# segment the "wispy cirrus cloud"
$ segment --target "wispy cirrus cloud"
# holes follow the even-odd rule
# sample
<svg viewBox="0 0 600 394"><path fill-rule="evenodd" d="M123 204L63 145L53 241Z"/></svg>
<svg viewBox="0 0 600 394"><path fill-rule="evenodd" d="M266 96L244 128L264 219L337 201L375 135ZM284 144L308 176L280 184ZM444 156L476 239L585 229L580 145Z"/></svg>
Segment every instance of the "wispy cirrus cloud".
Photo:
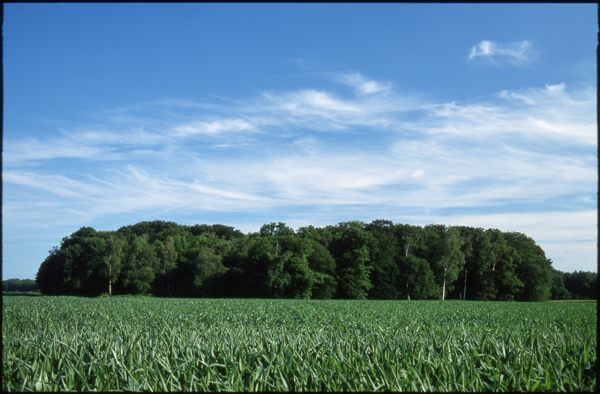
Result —
<svg viewBox="0 0 600 394"><path fill-rule="evenodd" d="M595 90L591 88L581 88L574 91L567 91L562 83L542 87L513 90L503 90L494 95L502 100L496 100L492 97L478 102L459 103L455 102L432 104L424 117L413 123L409 124L413 129L433 134L444 134L467 137L474 139L505 138L512 137L538 140L534 145L546 142L594 146L598 142L594 130L596 123L595 113L591 109L595 101Z"/></svg>
<svg viewBox="0 0 600 394"><path fill-rule="evenodd" d="M359 73L340 73L338 74L334 74L338 81L355 89L357 93L367 95L379 93L386 93L390 91L391 87L389 83L385 83L367 78Z"/></svg>
<svg viewBox="0 0 600 394"><path fill-rule="evenodd" d="M508 63L515 66L521 66L526 65L534 61L537 55L533 48L533 42L525 40L508 43L499 43L487 40L483 40L471 48L468 57L471 60L486 60L493 64L497 64Z"/></svg>
<svg viewBox="0 0 600 394"><path fill-rule="evenodd" d="M150 218L206 217L212 213L249 215L257 226L271 219L299 223L325 224L345 220L382 217L400 221L415 220L424 225L430 220L449 224L459 217L483 227L494 227L501 223L508 230L531 229L513 218L522 217L537 221L539 228L554 229L575 242L587 242L596 236L596 226L580 219L595 209L597 177L595 95L594 87L573 88L561 82L549 82L544 86L497 92L477 101L442 102L395 92L392 85L354 73L332 75L331 80L354 89L349 95L342 89L311 87L280 91L264 90L249 98L215 99L204 102L169 100L113 111L104 123L90 122L89 129L82 124L47 133L47 137L8 138L5 145L5 160L3 172L5 220L9 227L61 225L66 228L103 222L114 225ZM538 241L553 250L551 257L566 270L570 267L565 249L547 233Z"/></svg>
<svg viewBox="0 0 600 394"><path fill-rule="evenodd" d="M262 95L268 100L287 112L289 114L302 116L311 115L325 116L327 112L342 113L359 113L364 111L365 109L348 100L339 99L329 92L311 89L304 89L298 91L279 93L266 92Z"/></svg>
<svg viewBox="0 0 600 394"><path fill-rule="evenodd" d="M181 136L188 136L200 134L213 135L217 135L223 133L255 130L255 126L246 120L242 119L219 119L221 120L205 121L198 121L180 125L173 128L173 131L177 133Z"/></svg>

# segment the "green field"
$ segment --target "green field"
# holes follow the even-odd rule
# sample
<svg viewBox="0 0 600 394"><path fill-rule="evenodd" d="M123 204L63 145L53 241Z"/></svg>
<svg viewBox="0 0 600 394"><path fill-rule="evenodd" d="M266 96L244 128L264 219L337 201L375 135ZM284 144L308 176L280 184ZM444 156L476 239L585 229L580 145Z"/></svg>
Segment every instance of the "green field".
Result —
<svg viewBox="0 0 600 394"><path fill-rule="evenodd" d="M192 299L166 299L147 297L80 298L74 297L33 297L3 296L3 391L61 390L243 391L357 391L594 391L596 387L596 303L533 303L434 301L391 301Z"/></svg>

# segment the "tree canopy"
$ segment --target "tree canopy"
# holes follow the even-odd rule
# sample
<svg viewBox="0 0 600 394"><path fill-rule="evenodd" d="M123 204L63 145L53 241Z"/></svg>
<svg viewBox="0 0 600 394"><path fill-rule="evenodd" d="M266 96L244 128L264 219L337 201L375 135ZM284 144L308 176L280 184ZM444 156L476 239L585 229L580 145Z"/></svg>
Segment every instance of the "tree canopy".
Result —
<svg viewBox="0 0 600 394"><path fill-rule="evenodd" d="M295 231L283 222L264 224L258 232L245 234L232 227L219 224L185 226L173 222L151 221L123 227L115 231L98 231L86 226L63 239L59 247L53 248L38 269L36 281L42 294L59 294L96 296L102 294L152 294L158 296L193 297L248 297L281 298L406 299L538 300L576 298L595 298L596 273L563 273L554 269L541 248L525 234L477 228L430 225L423 227L376 220L368 224L356 221L322 227L306 226Z"/></svg>
<svg viewBox="0 0 600 394"><path fill-rule="evenodd" d="M38 292L39 288L37 284L34 280L28 279L24 279L10 278L12 279L2 280L2 288L3 292Z"/></svg>

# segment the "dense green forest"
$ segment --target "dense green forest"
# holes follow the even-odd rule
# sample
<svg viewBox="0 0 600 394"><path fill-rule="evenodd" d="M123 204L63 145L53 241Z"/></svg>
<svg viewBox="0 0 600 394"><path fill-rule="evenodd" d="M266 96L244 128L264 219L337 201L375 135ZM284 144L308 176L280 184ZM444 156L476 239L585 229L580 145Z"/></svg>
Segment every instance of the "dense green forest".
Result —
<svg viewBox="0 0 600 394"><path fill-rule="evenodd" d="M142 222L112 231L97 231L89 227L84 227L63 239L61 245L52 249L38 270L36 281L42 294L62 294L95 296L103 294L148 294L177 297L208 297L398 299L545 300L551 299L596 298L597 273L587 272L564 273L553 268L552 263L533 239L521 233L458 226L430 225L423 227L376 220L368 224L355 221L322 227L306 226L295 231L283 223L264 224L257 233L244 234L233 227L218 224L185 226L163 221Z"/></svg>
<svg viewBox="0 0 600 394"><path fill-rule="evenodd" d="M38 292L39 288L35 280L29 279L21 279L11 278L13 279L3 280L2 283L2 288L3 292Z"/></svg>

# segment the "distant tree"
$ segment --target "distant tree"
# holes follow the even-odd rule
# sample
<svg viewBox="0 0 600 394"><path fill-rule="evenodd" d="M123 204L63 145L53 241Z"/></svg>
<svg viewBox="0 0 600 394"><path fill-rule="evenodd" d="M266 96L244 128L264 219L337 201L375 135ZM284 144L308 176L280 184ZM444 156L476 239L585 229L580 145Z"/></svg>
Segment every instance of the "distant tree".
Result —
<svg viewBox="0 0 600 394"><path fill-rule="evenodd" d="M409 254L400 262L400 268L402 271L405 279L402 282L407 284L399 287L400 297L415 300L424 299L435 299L439 298L441 288L436 284L434 275L427 260Z"/></svg>
<svg viewBox="0 0 600 394"><path fill-rule="evenodd" d="M410 257L416 257L425 259L428 255L427 250L426 234L422 227L402 224L394 225L394 232L398 249L396 263L398 267L398 278L396 287L401 298L411 300L411 293L413 299L419 299L419 297L415 298L415 294L411 292L410 287L414 288L421 285L414 282L419 275L414 275L413 268L419 270L418 267L413 267L414 261ZM428 263L426 268L431 271Z"/></svg>
<svg viewBox="0 0 600 394"><path fill-rule="evenodd" d="M265 285L270 296L278 298L311 298L314 285L323 282L323 277L315 274L309 264L309 255L314 248L309 245L311 241L295 234L293 230L282 223L271 223L261 227L259 234L259 239L249 251L249 256L253 257L254 261L261 261L265 268Z"/></svg>
<svg viewBox="0 0 600 394"><path fill-rule="evenodd" d="M518 255L515 249L507 243L504 243L499 246L497 259L493 270L494 274L494 280L497 290L496 300L511 301L516 299L520 299L524 285L518 274Z"/></svg>
<svg viewBox="0 0 600 394"><path fill-rule="evenodd" d="M472 252L467 263L469 274L467 281L470 294L467 298L482 300L494 300L498 295L498 291L496 281L496 270L499 266L499 262L502 255L502 251L506 244L499 230L486 230L478 229L473 234L471 238L472 244Z"/></svg>
<svg viewBox="0 0 600 394"><path fill-rule="evenodd" d="M165 296L310 298L403 299L461 298L491 300L541 300L566 297L593 298L596 293L597 273L563 273L554 269L541 248L530 238L523 234L467 227L448 227L441 225L418 226L394 223L384 220L375 220L369 224L353 221L318 228L313 226L302 227L296 232L282 222L264 224L258 232L245 235L232 227L217 224L185 226L163 221L144 222L120 228L116 231L97 231L90 227L83 227L61 241L60 247L54 248L40 266L35 280L43 294L98 295L107 291L111 294L152 294Z"/></svg>
<svg viewBox="0 0 600 394"><path fill-rule="evenodd" d="M484 230L480 228L462 227L457 227L463 242L461 249L465 257L465 267L459 278L459 285L455 292L456 297L460 296L464 298L478 300L492 300L496 299L498 291L496 282L497 270L499 266L503 251L507 246L502 234L499 230ZM465 275L466 277L466 287L465 284Z"/></svg>
<svg viewBox="0 0 600 394"><path fill-rule="evenodd" d="M261 262L266 262L267 267L266 268L265 286L270 297L281 298L285 297L288 292L287 290L291 285L291 276L286 267L286 262L293 257L293 253L289 251L283 252L274 247L272 254L269 251L267 257Z"/></svg>
<svg viewBox="0 0 600 394"><path fill-rule="evenodd" d="M176 223L157 220L153 221L145 221L133 225L122 227L118 231L129 238L131 235L140 236L145 236L148 242L152 243L157 239L163 239L170 235L172 236L183 231L182 227Z"/></svg>
<svg viewBox="0 0 600 394"><path fill-rule="evenodd" d="M64 267L65 263L64 253L57 247L53 247L49 252L49 254L41 264L36 275L36 281L42 293L49 295L65 294L67 290L65 287L65 271Z"/></svg>
<svg viewBox="0 0 600 394"><path fill-rule="evenodd" d="M598 274L594 272L576 271L564 273L565 281L565 286L574 299L596 299L598 295L597 292L597 280Z"/></svg>
<svg viewBox="0 0 600 394"><path fill-rule="evenodd" d="M467 294L467 290L469 287L469 298L473 298L469 284L469 277L473 275L474 261L475 257L474 248L474 244L478 229L464 226L453 227L459 234L461 241L460 249L464 257L464 262L463 267L459 274L456 284L452 292L448 291L448 296L453 298L466 299Z"/></svg>
<svg viewBox="0 0 600 394"><path fill-rule="evenodd" d="M171 289L169 279L173 274L173 272L177 266L178 253L176 248L174 239L172 236L168 236L164 242L160 240L155 241L154 247L158 256L158 270L155 282L156 283L155 292L162 295L167 295L171 296Z"/></svg>
<svg viewBox="0 0 600 394"><path fill-rule="evenodd" d="M222 258L207 246L203 246L191 250L186 253L185 263L180 265L179 284L179 291L185 295L198 296L214 296L216 283L221 275L225 273L226 269L222 263Z"/></svg>
<svg viewBox="0 0 600 394"><path fill-rule="evenodd" d="M562 300L572 298L570 293L565 286L565 273L564 273L553 268L551 270L552 274L551 297L551 299L556 300Z"/></svg>
<svg viewBox="0 0 600 394"><path fill-rule="evenodd" d="M13 278L2 281L2 286L3 292L35 292L39 291L39 287L35 281L30 279L22 279Z"/></svg>
<svg viewBox="0 0 600 394"><path fill-rule="evenodd" d="M285 259L284 266L289 275L289 284L284 296L291 298L308 299L312 297L313 293L313 289L318 280L321 284L323 280L322 276L317 276L310 267L306 253L291 253L286 255Z"/></svg>
<svg viewBox="0 0 600 394"><path fill-rule="evenodd" d="M119 236L111 232L109 232L104 235L105 239L105 249L103 257L103 261L105 265L105 270L103 270L108 280L108 295L112 297L112 284L116 281L119 276L122 266L123 254L125 246L125 241L120 238Z"/></svg>
<svg viewBox="0 0 600 394"><path fill-rule="evenodd" d="M156 275L158 263L158 257L153 247L148 241L148 235L142 234L143 235L130 237L130 246L125 258L121 280L121 287L123 292L134 294L149 294Z"/></svg>
<svg viewBox="0 0 600 394"><path fill-rule="evenodd" d="M465 261L463 252L461 250L462 242L459 231L454 228L446 228L443 226L427 226L425 230L428 230L429 236L434 250L430 256L434 256L430 262L433 268L436 279L441 288L441 300L445 300L447 292L452 291L454 283L463 269Z"/></svg>
<svg viewBox="0 0 600 394"><path fill-rule="evenodd" d="M230 240L237 238L243 237L243 233L240 231L230 226L223 225L219 224L214 224L211 229L214 234L220 238Z"/></svg>
<svg viewBox="0 0 600 394"><path fill-rule="evenodd" d="M370 233L372 242L369 246L369 253L373 269L371 276L372 287L369 293L369 298L382 299L399 299L398 283L400 275L397 259L399 251L399 246L396 239L394 226L391 221L381 220L376 220L365 226L366 230Z"/></svg>
<svg viewBox="0 0 600 394"><path fill-rule="evenodd" d="M370 276L372 269L368 246L372 243L372 239L370 235L364 228L362 223L354 221L355 222L347 222L338 224L332 231L333 235L329 248L336 262L336 279L338 284L337 291L337 298L358 299L366 299L369 291L372 287Z"/></svg>
<svg viewBox="0 0 600 394"><path fill-rule="evenodd" d="M327 249L320 243L310 239L306 241L308 245L308 253L307 258L309 266L313 273L314 281L312 288L312 298L323 299L330 299L335 296L337 287L337 282L335 278L336 272L336 265L335 260Z"/></svg>
<svg viewBox="0 0 600 394"><path fill-rule="evenodd" d="M299 237L316 242L320 242L321 238L321 233L323 232L319 229L311 225L307 226L298 228L297 234Z"/></svg>
<svg viewBox="0 0 600 394"><path fill-rule="evenodd" d="M240 291L244 297L271 297L277 294L277 288L283 288L285 279L276 277L277 271L283 275L283 268L277 260L281 254L281 250L278 249L274 240L259 235L256 233L250 235L244 248L238 256L240 260L236 264L232 273L234 278L238 280Z"/></svg>
<svg viewBox="0 0 600 394"><path fill-rule="evenodd" d="M294 230L289 227L281 222L276 223L271 223L263 225L260 229L259 234L264 237L286 237L294 235Z"/></svg>
<svg viewBox="0 0 600 394"><path fill-rule="evenodd" d="M232 240L230 249L223 257L223 264L226 270L221 279L221 283L220 288L217 294L222 297L251 297L252 285L248 285L255 279L251 279L248 270L250 264L249 249L253 239L257 238L257 234L250 234L246 236Z"/></svg>
<svg viewBox="0 0 600 394"><path fill-rule="evenodd" d="M521 233L511 232L504 234L504 237L516 252L517 256L516 261L518 278L524 283L523 290L519 296L519 300L536 301L549 300L552 280L551 267L542 249L537 245L533 239Z"/></svg>
<svg viewBox="0 0 600 394"><path fill-rule="evenodd" d="M64 294L73 294L91 296L99 295L107 290L108 280L106 266L104 259L106 248L106 238L100 233L89 227L83 227L68 237L64 238L60 249L63 260L63 286Z"/></svg>

